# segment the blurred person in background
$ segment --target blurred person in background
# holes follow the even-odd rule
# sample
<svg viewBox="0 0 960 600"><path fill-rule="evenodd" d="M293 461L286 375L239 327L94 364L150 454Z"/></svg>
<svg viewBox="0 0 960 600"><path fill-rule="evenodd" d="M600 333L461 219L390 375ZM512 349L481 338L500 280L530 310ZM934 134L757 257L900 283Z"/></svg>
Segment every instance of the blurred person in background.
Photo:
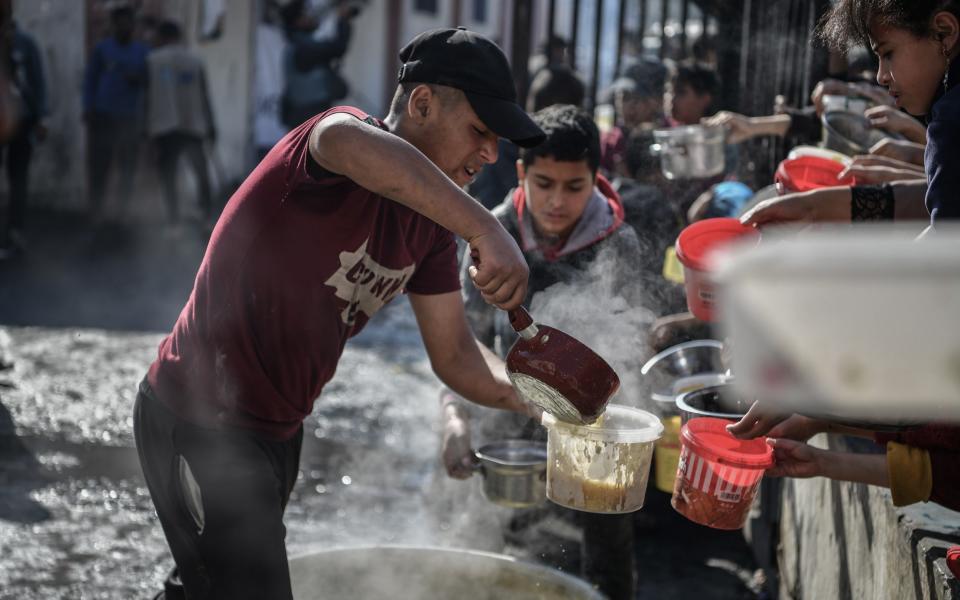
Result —
<svg viewBox="0 0 960 600"><path fill-rule="evenodd" d="M530 114L555 104L563 104L581 106L585 97L585 85L579 75L567 66L561 65L554 65L541 68L533 79L526 99L526 109ZM504 197L516 184L516 165L519 158L519 149L511 140L501 139L498 146L498 158L496 163L484 169L467 188L468 193L475 198L488 209L492 209L501 203Z"/></svg>
<svg viewBox="0 0 960 600"><path fill-rule="evenodd" d="M148 57L147 132L156 150L157 166L167 206L169 222L173 225L179 224L180 214L177 186L178 167L181 157L186 157L196 179L203 222L206 229L212 230L212 196L208 165L204 142L216 140L216 128L210 100L204 63L200 57L184 45L181 27L174 21L162 21L157 28L155 37L157 46Z"/></svg>
<svg viewBox="0 0 960 600"><path fill-rule="evenodd" d="M291 600L292 594L285 544L284 511L297 478L304 422L333 375L346 345L382 307L406 291L433 370L443 382L469 400L495 408L538 414L517 396L496 357L483 350L468 327L460 290L455 235L464 239L479 257L471 278L485 300L509 311L526 296L528 270L518 246L495 218L461 189L485 165L495 162L498 136L508 137L521 146L536 146L544 134L518 104L510 68L504 53L484 36L456 28L422 33L401 50L398 83L387 117L381 121L353 107L339 107L311 118L280 141L233 194L216 225L187 303L140 385L134 408L134 430L140 463L177 569L165 583L167 597Z"/></svg>
<svg viewBox="0 0 960 600"><path fill-rule="evenodd" d="M147 81L147 57L149 50L146 45L134 39L135 13L129 5L120 5L110 12L112 34L94 47L86 67L83 92L83 118L87 126L88 145L89 202L91 219L95 224L101 222L103 207L106 203L107 185L112 168L117 167L120 185L118 189L121 217L131 199L139 154L143 118L144 98Z"/></svg>
<svg viewBox="0 0 960 600"><path fill-rule="evenodd" d="M641 254L636 234L624 221L620 198L599 172L599 131L589 114L574 105L553 105L534 114L534 121L546 132L546 140L536 148L522 150L515 171L515 186L493 213L519 245L530 268L530 283L522 305L529 307L534 295L558 283L578 281L603 252L620 268L613 287L618 292L637 282L636 258ZM633 514L615 515L575 513L583 528L582 571L584 577L612 600L630 600L634 598ZM545 439L546 431L528 417L474 408L449 390L441 395L443 430L441 457L448 474L455 478L468 478L472 473L471 414L475 414L481 443L509 438ZM479 292L469 284L468 270L473 263L469 250L461 259L461 281L468 321L478 341L502 357L518 337L505 314L486 303Z"/></svg>
<svg viewBox="0 0 960 600"><path fill-rule="evenodd" d="M694 62L679 63L669 79L664 96L664 106L671 126L694 125L699 124L704 117L714 113L713 107L718 97L720 86L720 82L715 70L703 64Z"/></svg>
<svg viewBox="0 0 960 600"><path fill-rule="evenodd" d="M601 169L610 177L616 176L624 159L628 138L631 131L641 126L658 127L667 126L667 120L663 112L665 87L668 69L660 60L652 58L642 58L625 68L622 75L610 87L616 120L613 128L601 133Z"/></svg>
<svg viewBox="0 0 960 600"><path fill-rule="evenodd" d="M347 51L352 33L351 21L360 13L356 3L346 0L338 0L334 3L329 32L321 26L321 21L309 11L306 0L293 0L281 9L287 36L288 44L284 61L285 88L281 108L282 121L292 130L308 119L334 106L337 101L346 97L349 92L347 83L340 73L340 61Z"/></svg>
<svg viewBox="0 0 960 600"><path fill-rule="evenodd" d="M287 51L287 43L279 8L276 3L265 0L259 3L261 14L256 30L256 48L253 97L254 107L253 138L254 142L255 163L259 163L269 151L288 131L281 118L281 106L285 86L284 57Z"/></svg>
<svg viewBox="0 0 960 600"><path fill-rule="evenodd" d="M8 184L7 212L0 235L0 259L8 258L24 250L23 230L25 225L25 216L29 193L29 170L34 144L45 140L47 131L44 120L48 114L47 91L41 53L34 39L21 29L12 18L12 0L1 0L0 5L0 53L2 60L1 67L8 85L10 106L9 113L15 115L9 137L3 140L0 146L0 160L5 165Z"/></svg>

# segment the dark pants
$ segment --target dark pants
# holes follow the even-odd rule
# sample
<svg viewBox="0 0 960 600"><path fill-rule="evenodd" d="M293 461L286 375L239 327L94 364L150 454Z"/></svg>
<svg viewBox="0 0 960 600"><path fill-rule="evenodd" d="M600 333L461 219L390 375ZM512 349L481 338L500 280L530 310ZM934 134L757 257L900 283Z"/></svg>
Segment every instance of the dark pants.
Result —
<svg viewBox="0 0 960 600"><path fill-rule="evenodd" d="M9 190L8 207L2 236L0 236L0 248L11 243L11 233L22 231L25 221L25 216L28 193L28 182L29 166L32 158L33 146L30 129L26 129L19 132L5 144L0 147L0 162L4 163L8 180Z"/></svg>
<svg viewBox="0 0 960 600"><path fill-rule="evenodd" d="M176 417L154 396L145 380L140 386L134 410L134 429L140 463L163 530L174 559L182 586L174 575L165 584L165 600L263 599L290 600L292 596L285 545L285 528L281 519L297 476L303 428L290 440L283 442L268 441L248 432L236 430L213 430L194 425Z"/></svg>
<svg viewBox="0 0 960 600"><path fill-rule="evenodd" d="M119 191L121 210L126 206L132 196L140 145L140 121L138 117L117 117L100 113L93 113L89 116L88 127L88 151L89 203L92 216L96 218L100 216L106 197L107 186L111 169L115 162L119 170Z"/></svg>
<svg viewBox="0 0 960 600"><path fill-rule="evenodd" d="M635 597L634 552L634 533L633 514L598 514L582 512L580 516L584 537L581 555L582 566L581 571L585 579L594 585L611 600L631 600Z"/></svg>
<svg viewBox="0 0 960 600"><path fill-rule="evenodd" d="M207 158L201 138L190 134L176 132L157 136L154 141L157 153L157 163L169 216L171 222L176 223L179 219L179 204L176 184L180 157L185 155L198 183L199 201L205 220L211 216L212 200Z"/></svg>

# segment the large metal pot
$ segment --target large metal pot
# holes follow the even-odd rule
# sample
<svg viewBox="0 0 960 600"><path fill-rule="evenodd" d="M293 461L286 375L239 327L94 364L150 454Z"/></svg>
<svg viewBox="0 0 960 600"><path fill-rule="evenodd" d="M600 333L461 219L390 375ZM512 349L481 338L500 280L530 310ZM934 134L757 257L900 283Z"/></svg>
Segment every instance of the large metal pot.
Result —
<svg viewBox="0 0 960 600"><path fill-rule="evenodd" d="M372 546L324 550L292 558L289 563L293 595L297 600L343 599L356 600L381 600L388 598L427 600L448 600L454 598L478 600L603 600L604 596L582 580L551 568L522 561L508 556L476 551L445 548L404 546Z"/></svg>
<svg viewBox="0 0 960 600"><path fill-rule="evenodd" d="M678 379L699 375L724 373L725 369L722 360L723 343L716 340L694 340L670 347L650 358L641 369L644 384L650 391L650 395L662 414L667 415L674 414L674 384Z"/></svg>
<svg viewBox="0 0 960 600"><path fill-rule="evenodd" d="M656 142L651 148L652 153L660 155L662 172L667 179L701 179L713 177L722 173L725 166L724 146L725 132L722 127L710 127L699 125L693 125L666 129L654 130L653 134Z"/></svg>
<svg viewBox="0 0 960 600"><path fill-rule="evenodd" d="M481 447L476 453L476 469L482 473L484 493L488 500L496 504L512 508L526 508L543 504L546 499L547 448L545 443L522 440L504 440Z"/></svg>

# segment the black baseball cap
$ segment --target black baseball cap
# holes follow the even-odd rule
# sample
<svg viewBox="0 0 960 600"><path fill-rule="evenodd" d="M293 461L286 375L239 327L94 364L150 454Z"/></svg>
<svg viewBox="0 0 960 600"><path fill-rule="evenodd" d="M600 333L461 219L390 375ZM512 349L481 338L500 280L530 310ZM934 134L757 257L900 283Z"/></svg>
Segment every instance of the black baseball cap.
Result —
<svg viewBox="0 0 960 600"><path fill-rule="evenodd" d="M430 83L451 87L463 91L472 108L487 127L499 136L511 140L519 146L528 148L539 145L545 138L545 134L517 102L517 96L509 64L504 54L493 42L481 35L460 27L432 30L419 34L400 51L399 57L402 64L398 76L398 82Z"/></svg>

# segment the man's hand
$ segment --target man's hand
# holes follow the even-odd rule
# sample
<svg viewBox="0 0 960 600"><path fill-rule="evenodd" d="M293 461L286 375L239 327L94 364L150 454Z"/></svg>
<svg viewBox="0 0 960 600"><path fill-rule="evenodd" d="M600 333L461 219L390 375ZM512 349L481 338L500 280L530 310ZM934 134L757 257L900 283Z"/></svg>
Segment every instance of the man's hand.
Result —
<svg viewBox="0 0 960 600"><path fill-rule="evenodd" d="M776 477L810 478L824 474L823 462L829 459L829 452L816 448L804 443L782 438L768 438L767 442L774 450L775 465L766 471L766 475Z"/></svg>
<svg viewBox="0 0 960 600"><path fill-rule="evenodd" d="M926 144L926 129L919 121L907 114L889 105L882 105L870 108L864 113L873 127L882 129L889 132L901 134L912 142Z"/></svg>
<svg viewBox="0 0 960 600"><path fill-rule="evenodd" d="M712 116L701 119L701 124L706 126L721 127L725 128L727 132L727 143L732 144L737 144L762 134L752 124L751 119L741 114L728 111L722 111Z"/></svg>
<svg viewBox="0 0 960 600"><path fill-rule="evenodd" d="M761 406L758 402L754 402L751 407L738 423L727 425L726 430L735 437L741 439L753 439L757 437L766 435L775 426L786 420L791 415L785 414L775 413L766 408Z"/></svg>
<svg viewBox="0 0 960 600"><path fill-rule="evenodd" d="M469 268L469 274L485 301L502 309L509 310L520 306L526 295L529 274L528 267L515 241L503 228L498 226L489 229L484 233L467 240L471 248L471 253L475 254L477 264Z"/></svg>
<svg viewBox="0 0 960 600"><path fill-rule="evenodd" d="M851 193L849 187L838 187L836 188L824 188L807 192L786 195L761 202L741 217L741 222L746 225L762 226L789 223L842 222L851 222Z"/></svg>

